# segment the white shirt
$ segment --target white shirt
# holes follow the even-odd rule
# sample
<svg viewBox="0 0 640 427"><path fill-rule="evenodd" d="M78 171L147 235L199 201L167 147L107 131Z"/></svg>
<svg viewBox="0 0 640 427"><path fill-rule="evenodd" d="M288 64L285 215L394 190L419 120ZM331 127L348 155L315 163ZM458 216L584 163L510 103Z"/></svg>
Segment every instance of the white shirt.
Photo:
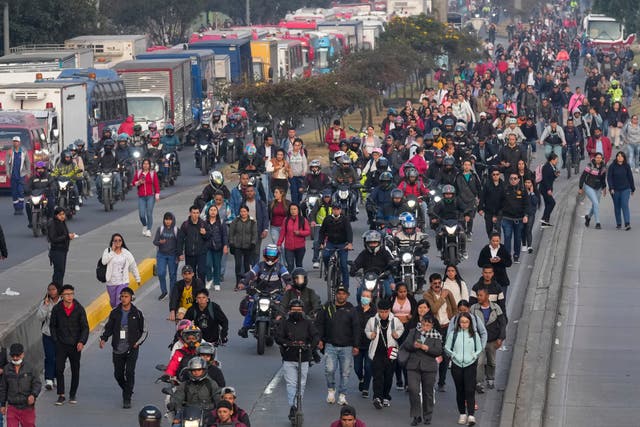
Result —
<svg viewBox="0 0 640 427"><path fill-rule="evenodd" d="M494 249L490 244L489 246L492 259L493 258L497 257L497 252L498 254L499 247Z"/></svg>

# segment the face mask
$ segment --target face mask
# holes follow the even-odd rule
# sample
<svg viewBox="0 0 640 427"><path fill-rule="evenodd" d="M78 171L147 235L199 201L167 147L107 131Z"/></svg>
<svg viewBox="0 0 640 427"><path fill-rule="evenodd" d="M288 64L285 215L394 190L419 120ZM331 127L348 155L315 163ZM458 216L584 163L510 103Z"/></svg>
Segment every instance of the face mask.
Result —
<svg viewBox="0 0 640 427"><path fill-rule="evenodd" d="M290 318L295 321L299 321L303 319L303 313L299 312L291 312L289 315Z"/></svg>
<svg viewBox="0 0 640 427"><path fill-rule="evenodd" d="M364 305L369 305L371 302L371 298L367 297L361 297L360 300L361 304Z"/></svg>
<svg viewBox="0 0 640 427"><path fill-rule="evenodd" d="M11 360L12 364L18 366L16 365L21 365L23 361L22 357L21 359L15 360L13 359Z"/></svg>

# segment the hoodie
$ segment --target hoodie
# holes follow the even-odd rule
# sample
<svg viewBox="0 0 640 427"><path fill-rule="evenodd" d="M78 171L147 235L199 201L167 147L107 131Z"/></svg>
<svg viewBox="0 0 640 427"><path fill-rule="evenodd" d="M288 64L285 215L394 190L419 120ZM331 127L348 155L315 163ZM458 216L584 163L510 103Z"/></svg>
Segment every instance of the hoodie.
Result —
<svg viewBox="0 0 640 427"><path fill-rule="evenodd" d="M176 223L174 215L170 212L167 213L171 216L171 226L165 229L164 223L157 228L153 241L153 243L158 249L158 254L176 256L178 255L177 232L177 228L175 224ZM159 240L165 240L165 242L161 244Z"/></svg>
<svg viewBox="0 0 640 427"><path fill-rule="evenodd" d="M134 124L134 117L133 115L129 115L125 120L119 127L118 130L118 134L122 133L126 133L130 136L132 136L134 132L133 130Z"/></svg>

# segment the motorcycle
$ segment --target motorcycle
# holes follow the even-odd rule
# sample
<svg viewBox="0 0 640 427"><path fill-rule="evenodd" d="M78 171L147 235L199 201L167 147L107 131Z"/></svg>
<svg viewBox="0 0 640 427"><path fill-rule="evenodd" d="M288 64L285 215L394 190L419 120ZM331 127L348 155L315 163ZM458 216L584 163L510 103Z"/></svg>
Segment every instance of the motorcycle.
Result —
<svg viewBox="0 0 640 427"><path fill-rule="evenodd" d="M372 304L376 305L379 300L385 297L384 286L384 281L388 278L389 274L388 272L383 272L380 274L374 271L366 271L363 276L361 285L363 290L369 290L372 294Z"/></svg>
<svg viewBox="0 0 640 427"><path fill-rule="evenodd" d="M412 194L406 196L405 203L409 209L408 212L412 214L417 221L417 225L420 230L424 229L424 223L425 219L421 208L421 204L422 198L419 198Z"/></svg>
<svg viewBox="0 0 640 427"><path fill-rule="evenodd" d="M337 185L336 189L332 196L333 203L339 203L341 207L344 216L350 218L353 223L357 218L356 216L357 212L355 212L357 196L355 193L362 187L360 184L354 184L342 183Z"/></svg>
<svg viewBox="0 0 640 427"><path fill-rule="evenodd" d="M75 208L76 202L74 199L72 188L75 184L67 177L61 176L56 179L56 195L57 205L65 210L65 213L70 220L73 216L76 213Z"/></svg>
<svg viewBox="0 0 640 427"><path fill-rule="evenodd" d="M427 240L421 241L416 240L409 245L404 246L396 245L397 249L395 253L397 261L395 279L396 283L403 282L407 284L409 291L413 294L424 285L424 277L418 278L419 274L414 264L421 259L424 254L428 251L429 244Z"/></svg>
<svg viewBox="0 0 640 427"><path fill-rule="evenodd" d="M113 210L113 205L115 204L114 185L114 174L118 172L99 172L98 176L102 183L102 202L104 206L105 211L109 211Z"/></svg>
<svg viewBox="0 0 640 427"><path fill-rule="evenodd" d="M310 190L304 194L302 204L305 206L305 210L303 212L306 218L310 218L310 214L318 202L321 196L320 191L316 190Z"/></svg>
<svg viewBox="0 0 640 427"><path fill-rule="evenodd" d="M203 404L199 406L195 405L188 405L183 407L180 426L185 427L203 427L206 425L205 421L206 415L209 409L205 409L212 405L208 402L203 402ZM175 393L175 387L167 386L160 391L171 399ZM175 407L174 409L172 400L167 406L168 412L175 412Z"/></svg>
<svg viewBox="0 0 640 427"><path fill-rule="evenodd" d="M234 134L221 134L222 142L222 147L224 151L224 161L229 164L236 162L239 158L239 153L241 152L243 143L241 139Z"/></svg>
<svg viewBox="0 0 640 427"><path fill-rule="evenodd" d="M33 190L27 201L31 206L31 216L32 230L34 237L38 237L47 233L47 221L46 210L48 201L46 194L41 190Z"/></svg>
<svg viewBox="0 0 640 427"><path fill-rule="evenodd" d="M176 158L177 154L173 151L163 154L162 164L163 162L163 169L165 172L162 183L165 187L174 185L178 175Z"/></svg>
<svg viewBox="0 0 640 427"><path fill-rule="evenodd" d="M271 123L265 120L263 121L256 121L253 133L253 141L257 149L264 145L265 136L270 133L270 127Z"/></svg>
<svg viewBox="0 0 640 427"><path fill-rule="evenodd" d="M460 222L454 219L455 220L442 220L440 226L438 234L442 240L440 249L442 261L446 265L458 265L462 260L462 251L461 249L462 245L459 237L460 235Z"/></svg>
<svg viewBox="0 0 640 427"><path fill-rule="evenodd" d="M211 142L204 140L198 142L195 146L196 148L194 154L195 158L196 168L199 168L203 176L207 175L209 171L215 162L215 157L213 153L213 145Z"/></svg>
<svg viewBox="0 0 640 427"><path fill-rule="evenodd" d="M272 346L274 343L274 337L275 319L280 314L280 300L282 292L280 288L270 291L262 291L255 289L257 293L253 296L254 302L253 308L254 312L254 325L253 334L257 340L257 353L260 355L264 354L265 346Z"/></svg>

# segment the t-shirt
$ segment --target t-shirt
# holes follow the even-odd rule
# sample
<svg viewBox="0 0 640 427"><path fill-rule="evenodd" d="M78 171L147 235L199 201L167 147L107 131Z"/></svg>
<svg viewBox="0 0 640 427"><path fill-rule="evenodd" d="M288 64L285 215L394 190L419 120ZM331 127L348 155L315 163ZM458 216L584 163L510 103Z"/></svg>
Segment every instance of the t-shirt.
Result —
<svg viewBox="0 0 640 427"><path fill-rule="evenodd" d="M491 307L489 307L485 308L481 306L480 309L482 311L484 319L485 325L488 322L491 311Z"/></svg>
<svg viewBox="0 0 640 427"><path fill-rule="evenodd" d="M180 307L186 309L190 308L193 304L193 288L192 286L186 287L186 285L182 293L180 301Z"/></svg>
<svg viewBox="0 0 640 427"><path fill-rule="evenodd" d="M117 333L119 339L117 348L113 352L117 354L121 354L125 353L129 350L128 335L128 317L130 310L126 310L123 308L121 308L122 314L121 320L120 329Z"/></svg>

